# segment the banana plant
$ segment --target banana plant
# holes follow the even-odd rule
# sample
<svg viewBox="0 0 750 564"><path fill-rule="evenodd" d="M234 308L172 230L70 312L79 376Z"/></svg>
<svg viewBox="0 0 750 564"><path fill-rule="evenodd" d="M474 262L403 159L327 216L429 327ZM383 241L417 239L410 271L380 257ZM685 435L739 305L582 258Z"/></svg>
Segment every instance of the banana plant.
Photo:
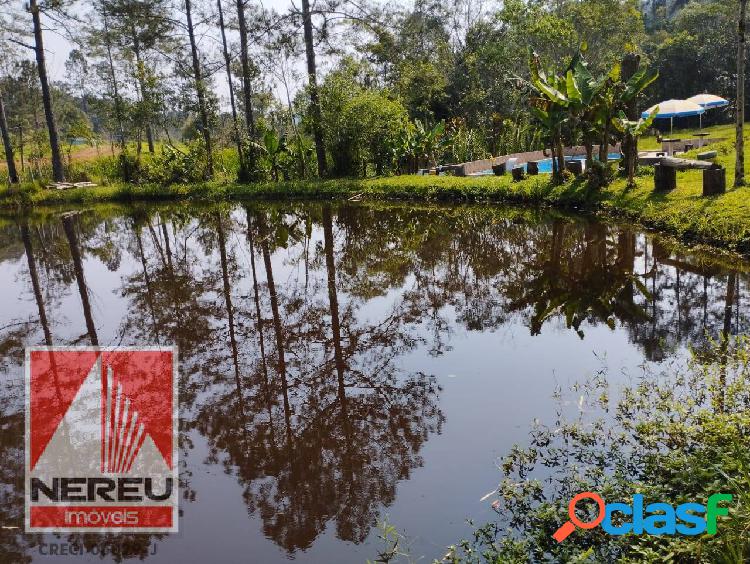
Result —
<svg viewBox="0 0 750 564"><path fill-rule="evenodd" d="M533 53L530 59L530 81L537 94L530 98L531 111L547 131L549 141L553 151L553 170L558 179L564 168L563 136L563 127L569 120L573 114L573 110L581 104L582 96L577 80L570 69L563 75L552 74L548 76L541 68L538 56Z"/></svg>
<svg viewBox="0 0 750 564"><path fill-rule="evenodd" d="M445 123L441 121L433 126L428 128L421 120L417 119L409 127L405 129L392 150L397 161L403 159L407 160L409 172L416 172L419 167L420 161L426 162L428 166L434 165L438 156L445 143Z"/></svg>
<svg viewBox="0 0 750 564"><path fill-rule="evenodd" d="M635 73L625 84L625 89L621 96L621 102L628 103L641 93L652 83L657 79L659 75L658 71L645 67Z"/></svg>
<svg viewBox="0 0 750 564"><path fill-rule="evenodd" d="M431 128L426 127L420 120L415 120L415 128L416 138L415 142L419 158L424 158L427 162L428 166L434 165L438 154L444 144L445 122L442 121L437 123Z"/></svg>
<svg viewBox="0 0 750 564"><path fill-rule="evenodd" d="M281 157L289 152L286 143L278 135L274 130L267 130L262 137L262 143L252 142L253 145L266 155L270 167L273 180L278 182L279 178L279 173L281 169L280 162Z"/></svg>
<svg viewBox="0 0 750 564"><path fill-rule="evenodd" d="M608 155L608 147L611 141L611 126L619 112L625 108L658 77L658 72L646 67L642 68L626 81L621 80L621 66L617 63L610 71L599 88L596 96L592 101L596 124L601 130L600 135L599 160L606 163Z"/></svg>
<svg viewBox="0 0 750 564"><path fill-rule="evenodd" d="M628 111L629 108L635 111L635 98L641 93L658 78L658 72L645 67L637 71L625 84L625 88L621 95L621 109ZM634 174L638 157L637 138L626 132L624 135L623 149L626 154L624 162L630 180Z"/></svg>
<svg viewBox="0 0 750 564"><path fill-rule="evenodd" d="M647 68L643 68L626 81L622 81L620 64L614 65L608 74L598 77L593 77L581 55L585 48L583 44L579 53L572 60L563 74L546 74L541 70L538 57L532 54L530 61L531 84L536 92L529 98L532 111L545 130L553 150L554 169L557 174L564 168L563 143L563 131L569 134L571 145L580 135L586 148L588 169L593 165L593 145L597 140L599 145L599 160L606 164L608 156L608 148L613 139L613 125L615 117L658 77L658 73ZM630 134L627 129L624 133L627 139Z"/></svg>
<svg viewBox="0 0 750 564"><path fill-rule="evenodd" d="M413 124L409 123L407 125L393 141L391 146L391 150L393 158L399 168L405 163L406 173L416 173L418 168L417 158L416 139Z"/></svg>
<svg viewBox="0 0 750 564"><path fill-rule="evenodd" d="M599 101L605 89L609 86L611 78L607 75L597 78L592 75L585 62L580 57L576 57L571 65L574 76L581 94L580 103L578 107L578 125L586 151L586 167L589 171L593 165L593 146L601 137L602 121Z"/></svg>
<svg viewBox="0 0 750 564"><path fill-rule="evenodd" d="M658 112L658 106L645 119L641 118L637 120L629 120L624 111L620 110L619 114L613 119L613 124L617 130L633 139L640 137L652 124ZM632 187L634 185L635 163L636 162L633 158L628 161L628 186Z"/></svg>

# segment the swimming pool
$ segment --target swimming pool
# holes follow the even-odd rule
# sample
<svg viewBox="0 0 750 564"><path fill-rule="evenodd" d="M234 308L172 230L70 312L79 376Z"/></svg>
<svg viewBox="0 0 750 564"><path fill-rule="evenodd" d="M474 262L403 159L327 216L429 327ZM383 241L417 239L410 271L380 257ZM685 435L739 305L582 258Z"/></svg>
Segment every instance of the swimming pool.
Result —
<svg viewBox="0 0 750 564"><path fill-rule="evenodd" d="M538 161L538 172L541 174L548 173L552 173L552 158L542 160ZM586 161L586 155L576 155L574 156L566 156L565 158L566 162L575 160L578 161ZM608 161L618 161L621 157L621 153L608 153ZM479 172L480 175L492 175L493 171L490 169ZM522 166L526 170L527 163L522 163L517 166ZM594 160L598 160L597 156Z"/></svg>

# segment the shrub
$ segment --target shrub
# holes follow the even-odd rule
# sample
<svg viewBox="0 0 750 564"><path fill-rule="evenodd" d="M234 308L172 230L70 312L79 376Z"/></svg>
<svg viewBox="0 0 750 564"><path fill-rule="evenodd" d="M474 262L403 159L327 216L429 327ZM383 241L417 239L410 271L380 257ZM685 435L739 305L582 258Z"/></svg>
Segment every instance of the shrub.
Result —
<svg viewBox="0 0 750 564"><path fill-rule="evenodd" d="M136 182L140 180L141 171L140 160L135 156L124 150L117 158L117 166L116 171L118 177L127 182Z"/></svg>
<svg viewBox="0 0 750 564"><path fill-rule="evenodd" d="M207 157L203 141L195 140L189 142L185 151L171 145L164 145L161 154L143 163L142 172L145 181L163 185L200 182L204 179Z"/></svg>
<svg viewBox="0 0 750 564"><path fill-rule="evenodd" d="M388 91L366 88L362 85L358 76L363 70L359 65L347 60L340 68L329 74L320 89L322 116L326 148L332 160L332 173L336 176L365 176L370 173L381 175L392 171L394 167L393 149L398 137L408 126L408 114L402 103L390 96Z"/></svg>
<svg viewBox="0 0 750 564"><path fill-rule="evenodd" d="M161 152L151 156L139 157L126 150L119 155L115 161L107 160L101 170L104 176L112 175L126 182L139 183L152 183L162 185L195 183L203 181L206 168L206 154L205 147L200 139L189 143L185 150L166 144L161 148Z"/></svg>

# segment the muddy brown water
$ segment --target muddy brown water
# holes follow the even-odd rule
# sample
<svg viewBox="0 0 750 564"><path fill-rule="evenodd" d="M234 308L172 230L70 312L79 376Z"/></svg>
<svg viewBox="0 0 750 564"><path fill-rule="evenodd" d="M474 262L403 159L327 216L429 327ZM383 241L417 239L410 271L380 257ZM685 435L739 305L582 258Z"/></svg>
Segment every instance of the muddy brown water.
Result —
<svg viewBox="0 0 750 564"><path fill-rule="evenodd" d="M617 385L637 377L644 365L679 360L711 338L747 330L749 306L747 263L688 251L630 226L519 208L299 203L274 204L105 206L73 211L47 210L34 216L0 219L0 353L0 558L1 562L112 561L139 559L149 562L365 562L382 550L377 523L387 521L404 534L411 557L437 558L472 531L466 519L481 523L493 518L491 493L502 477L497 461L516 443L525 444L533 418L548 419L558 407L553 393L607 365ZM25 345L57 345L178 345L180 353L180 533L168 535L23 535L23 353Z"/></svg>

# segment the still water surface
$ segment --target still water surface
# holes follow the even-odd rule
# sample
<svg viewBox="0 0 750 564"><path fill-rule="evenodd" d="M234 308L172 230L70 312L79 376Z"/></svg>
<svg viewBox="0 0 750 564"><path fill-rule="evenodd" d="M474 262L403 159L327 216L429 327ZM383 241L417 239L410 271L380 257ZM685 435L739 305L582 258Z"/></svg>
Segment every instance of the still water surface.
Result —
<svg viewBox="0 0 750 564"><path fill-rule="evenodd" d="M381 549L376 523L385 519L406 535L412 556L430 561L472 531L465 520L492 520L491 493L502 477L497 462L516 443L525 443L533 418L549 419L560 406L553 393L607 366L612 387L637 379L644 366L684 358L689 346L700 347L707 338L748 329L748 264L691 253L634 228L539 211L482 207L256 203L211 207L178 205L95 208L66 213L55 209L33 217L0 219L0 354L0 561L100 561L100 556L46 557L53 542L59 551L79 547L114 553L104 560L143 558L148 562L363 562ZM23 525L23 347L29 345L98 345L178 345L180 353L180 410L181 513L179 534L163 536L22 535L17 528Z"/></svg>

